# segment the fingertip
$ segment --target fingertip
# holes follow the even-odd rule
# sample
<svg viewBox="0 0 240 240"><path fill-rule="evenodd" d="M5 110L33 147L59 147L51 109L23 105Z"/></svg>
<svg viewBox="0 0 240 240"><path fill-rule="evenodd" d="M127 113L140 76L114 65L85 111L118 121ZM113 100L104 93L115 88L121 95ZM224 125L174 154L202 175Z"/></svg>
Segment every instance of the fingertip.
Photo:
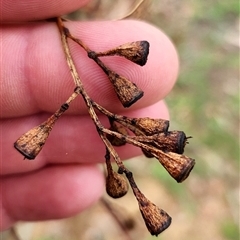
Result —
<svg viewBox="0 0 240 240"><path fill-rule="evenodd" d="M54 112L70 95L74 88L74 83L68 68L61 44L59 33L55 24L51 23L42 23L13 27L6 34L4 51L5 51L3 92L3 109L4 117L12 117L28 115L40 112ZM118 56L114 56L101 58L110 69L127 78L143 90L144 95L141 99L131 106L131 109L137 109L152 105L165 97L172 88L176 80L178 72L178 58L176 50L174 46L167 36L154 26L140 21L126 20L127 21L105 22L67 22L66 25L74 36L78 37L94 51L104 51L124 43L142 40L146 40L150 42L150 50L147 63L142 67L137 65L130 61ZM78 72L86 90L91 98L109 110L117 112L125 110L120 103L106 74L92 60L88 58L86 52L78 45L69 40L71 52ZM87 111L84 101L76 100L71 106L67 112L71 113L85 114ZM18 44L13 45L9 43L18 39ZM18 51L17 57L13 59L12 55Z"/></svg>
<svg viewBox="0 0 240 240"><path fill-rule="evenodd" d="M1 21L30 21L43 20L49 18L63 15L74 11L87 4L89 0L52 0L30 1L22 1L6 0L2 0L1 11Z"/></svg>
<svg viewBox="0 0 240 240"><path fill-rule="evenodd" d="M134 20L125 20L113 22L98 22L93 25L92 22L87 22L82 25L78 23L71 23L68 25L75 36L79 37L95 51L105 51L127 42L132 42L142 40L147 40L150 44L149 55L145 65L141 67L126 59L118 56L107 57L102 59L104 63L119 74L125 76L140 87L144 92L144 96L130 108L133 109L142 108L156 103L163 99L172 89L177 79L179 68L179 60L177 51L171 39L163 32L158 28L146 22ZM112 89L112 87L104 73L88 59L83 63L83 55L80 54L79 46L73 43L70 43L74 59L79 66L83 81L86 80L86 86L91 83L89 90L91 96L93 96L110 110L114 104L114 109L122 110L120 103Z"/></svg>

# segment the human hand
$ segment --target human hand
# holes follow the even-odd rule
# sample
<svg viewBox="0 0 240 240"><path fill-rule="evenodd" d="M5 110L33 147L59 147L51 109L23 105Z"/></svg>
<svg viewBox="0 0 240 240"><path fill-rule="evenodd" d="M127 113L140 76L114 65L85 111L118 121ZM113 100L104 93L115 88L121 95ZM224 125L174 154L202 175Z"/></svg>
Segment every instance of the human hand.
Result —
<svg viewBox="0 0 240 240"><path fill-rule="evenodd" d="M78 98L55 125L42 151L34 161L23 160L22 156L12 147L17 138L30 129L46 120L72 93L74 86L62 49L59 32L55 23L43 22L27 23L26 21L40 20L65 14L79 8L88 1L71 0L71 4L65 0L43 1L23 1L3 0L2 4L1 47L2 45L1 81L1 187L1 230L5 230L19 220L29 221L62 218L70 216L79 212L93 204L102 194L104 186L104 180L101 172L95 164L104 161L105 148L99 137L82 100ZM88 93L94 100L113 112L136 117L168 118L168 111L162 99L168 94L175 82L178 70L178 59L175 49L167 37L157 29L150 25L142 22L129 21L106 22L67 22L66 25L74 35L79 37L93 49L99 51L106 50L124 43L139 40L147 40L150 44L150 51L147 64L142 68L125 59L112 57L105 59L108 66L137 84L144 92L144 97L127 110L122 107L114 93L107 77L97 65L87 57L85 52L74 43L70 43L72 54L81 77ZM139 149L129 146L125 146L118 149L119 154L122 159L133 157L140 153ZM99 116L102 122L107 123L106 118ZM17 24L8 24L9 20Z"/></svg>

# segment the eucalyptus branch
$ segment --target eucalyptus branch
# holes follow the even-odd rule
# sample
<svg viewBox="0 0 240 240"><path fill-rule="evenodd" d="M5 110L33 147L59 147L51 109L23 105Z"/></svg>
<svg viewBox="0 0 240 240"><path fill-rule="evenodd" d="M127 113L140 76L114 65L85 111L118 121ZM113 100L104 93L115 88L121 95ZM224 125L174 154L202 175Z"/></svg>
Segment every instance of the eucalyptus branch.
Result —
<svg viewBox="0 0 240 240"><path fill-rule="evenodd" d="M14 143L14 147L27 159L34 159L41 151L46 141L56 122L60 117L69 107L71 102L81 95L86 105L89 114L106 149L105 161L107 170L106 183L106 190L109 196L116 198L122 197L127 193L130 186L136 198L143 218L148 229L151 234L156 236L166 229L171 223L171 217L164 211L149 201L139 189L134 179L132 172L126 168L123 162L120 158L114 146L121 146L126 144L131 144L140 148L147 157L155 157L177 182L182 182L188 177L195 163L194 159L184 155L183 154L185 146L188 142L189 137L186 137L185 133L181 131L169 131L169 121L164 119L153 119L148 117L140 118L132 118L116 114L111 112L93 100L88 94L85 89L72 57L68 42L70 40L74 41L87 52L87 56L95 62L103 71L109 79L118 98L124 107L129 107L143 97L143 91L134 83L125 77L120 75L112 70L99 59L102 57L107 57L117 55L125 58L141 66L146 64L149 51L149 43L146 41L139 41L123 44L115 48L102 52L96 52L91 49L80 39L73 36L65 25L61 18L55 18L60 33L62 45L67 63L75 85L74 91L64 104L51 116L43 123L24 134ZM96 111L100 112L108 118L111 127L105 127L100 121ZM112 167L111 158L114 160L118 167L118 172L115 172Z"/></svg>

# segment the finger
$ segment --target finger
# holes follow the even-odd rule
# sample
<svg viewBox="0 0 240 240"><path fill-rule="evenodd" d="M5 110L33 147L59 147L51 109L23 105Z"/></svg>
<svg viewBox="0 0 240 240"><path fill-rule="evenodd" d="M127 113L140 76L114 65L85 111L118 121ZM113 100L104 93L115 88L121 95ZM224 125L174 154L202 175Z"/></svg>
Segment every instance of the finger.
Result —
<svg viewBox="0 0 240 240"><path fill-rule="evenodd" d="M29 1L23 0L19 1L9 0L1 0L1 22L10 21L30 21L49 18L63 15L72 12L85 5L90 0L70 0L72 1L66 0L41 0Z"/></svg>
<svg viewBox="0 0 240 240"><path fill-rule="evenodd" d="M2 143L2 160L1 173L2 175L33 171L43 167L47 164L86 163L104 162L105 148L98 135L95 127L89 116L76 116L78 115L63 116L58 121L54 127L42 150L36 158L35 160L23 160L23 156L13 147L13 143L24 133L45 121L49 115L44 114L40 116L35 116L12 119L13 120L3 120L1 125L2 129L2 139L5 139ZM128 114L128 116L135 117L148 117L168 119L168 113L167 108L163 101L144 109L134 111ZM123 146L116 149L122 159L126 159L140 154L141 152L138 148L128 145ZM104 116L100 116L100 120L107 128L109 125L108 121Z"/></svg>
<svg viewBox="0 0 240 240"><path fill-rule="evenodd" d="M80 212L95 202L102 195L104 183L102 173L96 167L89 165L68 165L64 166L52 166L30 174L6 177L1 180L2 188L2 203L1 230L9 228L15 221L22 220L28 221L54 219L63 218L68 217Z"/></svg>
<svg viewBox="0 0 240 240"><path fill-rule="evenodd" d="M3 27L3 50L4 60L2 64L3 73L2 76L2 117L13 117L22 116L44 111L53 112L68 98L74 89L74 85L63 52L57 27L53 24L48 23L44 24L31 24L33 25ZM74 35L78 36L94 50L101 51L111 48L124 43L139 40L146 40L150 42L150 51L147 64L141 67L121 57L114 57L104 58L103 61L114 70L137 84L144 92L144 97L131 107L131 109L145 107L154 103L164 98L171 89L175 82L178 70L178 58L174 47L168 38L160 31L152 26L142 22L136 21L121 21L117 22L72 22L67 25ZM109 109L116 112L123 111L123 108L119 102L107 77L103 72L91 59L87 58L86 54L77 44L70 42L73 57L82 80L88 93L93 99ZM74 113L86 113L84 101L79 98L73 104L69 112Z"/></svg>

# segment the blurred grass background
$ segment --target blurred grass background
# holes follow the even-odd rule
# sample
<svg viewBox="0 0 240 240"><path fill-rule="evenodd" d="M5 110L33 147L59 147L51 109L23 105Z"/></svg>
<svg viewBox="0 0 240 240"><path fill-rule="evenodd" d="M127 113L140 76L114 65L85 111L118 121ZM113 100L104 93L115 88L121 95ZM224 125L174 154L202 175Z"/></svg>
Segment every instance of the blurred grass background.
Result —
<svg viewBox="0 0 240 240"><path fill-rule="evenodd" d="M186 154L196 159L196 165L189 178L182 184L176 183L156 161L147 160L142 157L127 162L129 168L133 170L140 188L146 196L170 214L173 219L172 226L158 237L159 240L239 240L239 234L239 46L239 1L232 0L226 1L213 0L207 1L147 0L142 8L136 13L136 17L147 21L157 26L169 35L179 52L181 66L178 82L166 100L169 106L171 117L171 129L180 129L194 137L186 148ZM77 216L65 220L18 224L16 228L22 240L61 240L65 239L80 240L123 240L123 234L101 203L92 208ZM84 20L89 19L113 19L120 18L125 15L137 1L126 1L94 0L86 7L75 13L70 17ZM133 239L146 240L157 239L149 235L141 219L136 202L131 193L122 199L115 201L120 207L124 206L126 212L120 211L124 218L131 215L135 220L135 226L129 232ZM11 238L10 232L5 232L3 236L6 240Z"/></svg>

